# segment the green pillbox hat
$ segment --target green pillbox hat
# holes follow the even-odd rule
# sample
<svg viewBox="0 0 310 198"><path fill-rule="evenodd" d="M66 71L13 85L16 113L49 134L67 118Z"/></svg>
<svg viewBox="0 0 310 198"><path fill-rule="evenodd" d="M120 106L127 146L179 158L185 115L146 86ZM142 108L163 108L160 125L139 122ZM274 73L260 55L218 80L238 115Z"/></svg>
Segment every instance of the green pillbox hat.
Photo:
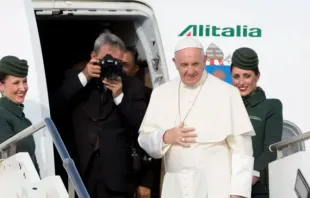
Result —
<svg viewBox="0 0 310 198"><path fill-rule="evenodd" d="M14 76L17 77L26 77L28 74L28 65L26 60L22 60L14 56L4 56L0 61L0 72L2 72L8 75Z"/></svg>
<svg viewBox="0 0 310 198"><path fill-rule="evenodd" d="M250 70L257 69L258 67L259 62L257 54L253 49L245 47L243 47L234 51L232 58L232 62L231 66L234 66L239 68L242 69Z"/></svg>

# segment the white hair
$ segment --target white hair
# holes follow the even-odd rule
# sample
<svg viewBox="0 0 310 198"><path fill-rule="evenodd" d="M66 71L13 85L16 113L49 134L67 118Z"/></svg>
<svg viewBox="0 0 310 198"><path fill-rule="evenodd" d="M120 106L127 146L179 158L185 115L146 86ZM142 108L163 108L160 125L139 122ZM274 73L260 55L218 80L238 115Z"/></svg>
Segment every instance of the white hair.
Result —
<svg viewBox="0 0 310 198"><path fill-rule="evenodd" d="M117 36L116 35L111 33L107 31L108 32L102 33L101 33L95 41L94 45L94 49L93 49L95 53L98 53L100 49L103 45L108 45L112 47L116 47L123 51L125 51L125 45L123 41Z"/></svg>

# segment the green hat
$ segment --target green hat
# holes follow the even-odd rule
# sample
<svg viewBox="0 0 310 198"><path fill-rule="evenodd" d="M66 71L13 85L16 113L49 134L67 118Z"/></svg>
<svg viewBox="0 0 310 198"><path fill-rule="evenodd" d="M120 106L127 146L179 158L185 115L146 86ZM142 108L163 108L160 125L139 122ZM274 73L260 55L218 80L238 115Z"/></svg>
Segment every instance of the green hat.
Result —
<svg viewBox="0 0 310 198"><path fill-rule="evenodd" d="M28 67L29 67L26 60L23 60L18 58L14 56L4 56L0 61L0 72L17 77L26 77L28 74Z"/></svg>
<svg viewBox="0 0 310 198"><path fill-rule="evenodd" d="M245 47L243 47L234 51L232 58L232 62L231 66L233 66L243 69L249 70L258 69L258 64L259 62L257 54L253 49Z"/></svg>

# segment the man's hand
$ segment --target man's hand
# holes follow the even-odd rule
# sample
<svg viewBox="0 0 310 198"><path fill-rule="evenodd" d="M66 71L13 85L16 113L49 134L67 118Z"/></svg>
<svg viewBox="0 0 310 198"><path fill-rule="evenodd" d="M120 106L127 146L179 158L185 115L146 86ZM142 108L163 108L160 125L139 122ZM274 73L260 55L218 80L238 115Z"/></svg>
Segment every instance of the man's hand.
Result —
<svg viewBox="0 0 310 198"><path fill-rule="evenodd" d="M83 73L87 79L88 80L90 80L92 78L99 78L100 76L101 70L100 66L95 64L96 63L99 61L96 59L91 59L87 64L85 68L84 68L82 72L83 72Z"/></svg>
<svg viewBox="0 0 310 198"><path fill-rule="evenodd" d="M184 128L184 123L181 123L181 124L174 128L167 130L164 135L163 139L164 143L169 144L178 144L185 147L189 147L191 144L196 142L195 139L196 141L197 134L193 131L196 129L192 128Z"/></svg>
<svg viewBox="0 0 310 198"><path fill-rule="evenodd" d="M118 77L114 80L105 79L102 81L105 86L112 91L113 98L115 98L119 96L122 92L122 81L120 77Z"/></svg>
<svg viewBox="0 0 310 198"><path fill-rule="evenodd" d="M253 176L252 181L252 185L255 185L259 180L259 178L255 176Z"/></svg>
<svg viewBox="0 0 310 198"><path fill-rule="evenodd" d="M230 198L244 198L246 197L235 195L231 195Z"/></svg>
<svg viewBox="0 0 310 198"><path fill-rule="evenodd" d="M137 198L151 198L151 189L147 188L148 187L139 186L137 189Z"/></svg>

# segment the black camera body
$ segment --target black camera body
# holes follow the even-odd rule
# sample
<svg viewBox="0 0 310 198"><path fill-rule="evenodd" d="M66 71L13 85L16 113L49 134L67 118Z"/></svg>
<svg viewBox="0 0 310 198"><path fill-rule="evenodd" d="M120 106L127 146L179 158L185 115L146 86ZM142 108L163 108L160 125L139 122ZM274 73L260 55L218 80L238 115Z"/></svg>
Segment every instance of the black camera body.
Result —
<svg viewBox="0 0 310 198"><path fill-rule="evenodd" d="M100 77L102 79L106 78L109 79L116 79L117 77L121 77L123 73L123 62L120 60L113 57L112 55L108 54L98 61L100 62L98 63L101 68L101 72Z"/></svg>
<svg viewBox="0 0 310 198"><path fill-rule="evenodd" d="M140 149L133 147L131 149L132 164L133 162L132 167L134 171L138 171L140 170L142 165L146 165L150 163L151 163L152 159L148 154L141 149Z"/></svg>

